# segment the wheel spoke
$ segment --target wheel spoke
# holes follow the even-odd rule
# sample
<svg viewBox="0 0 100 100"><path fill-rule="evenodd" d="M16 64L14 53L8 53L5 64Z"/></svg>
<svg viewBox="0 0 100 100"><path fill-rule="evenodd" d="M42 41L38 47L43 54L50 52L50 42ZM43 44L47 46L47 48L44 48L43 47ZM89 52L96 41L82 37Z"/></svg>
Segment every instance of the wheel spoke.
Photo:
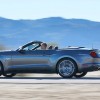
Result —
<svg viewBox="0 0 100 100"><path fill-rule="evenodd" d="M71 61L67 60L63 60L59 65L59 72L64 76L72 74L74 71L74 65Z"/></svg>

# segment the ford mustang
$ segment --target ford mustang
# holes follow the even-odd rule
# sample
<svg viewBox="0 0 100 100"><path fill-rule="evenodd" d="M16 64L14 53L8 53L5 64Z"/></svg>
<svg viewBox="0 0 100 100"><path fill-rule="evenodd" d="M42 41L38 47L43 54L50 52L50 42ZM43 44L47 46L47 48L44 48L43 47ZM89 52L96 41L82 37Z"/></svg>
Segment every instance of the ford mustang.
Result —
<svg viewBox="0 0 100 100"><path fill-rule="evenodd" d="M82 77L86 75L87 73L87 72L99 70L100 68L100 61L99 50L95 49L89 49L82 47L69 47L61 49L57 48L48 49L44 50L41 50L41 44L44 42L38 41L34 41L29 43L28 43L23 46L22 46L18 49L14 51L0 51L0 75L2 75L6 77L12 77L16 75L18 73L51 73L56 73L60 75L61 77L66 78L78 77Z"/></svg>

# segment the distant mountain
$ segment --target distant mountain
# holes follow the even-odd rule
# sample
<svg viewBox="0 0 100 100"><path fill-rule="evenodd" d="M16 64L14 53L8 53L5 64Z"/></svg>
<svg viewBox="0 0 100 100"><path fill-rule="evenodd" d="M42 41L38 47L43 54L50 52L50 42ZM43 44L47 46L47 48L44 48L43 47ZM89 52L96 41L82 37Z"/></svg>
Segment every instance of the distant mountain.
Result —
<svg viewBox="0 0 100 100"><path fill-rule="evenodd" d="M66 19L59 17L53 17L40 19L34 20L16 20L8 19L0 17L0 41L1 45L2 43L8 46L9 47L13 48L17 48L17 47L30 41L37 40L43 41L46 42L54 42L58 43L61 47L70 46L81 46L92 47L92 45L96 48L100 48L100 22L96 22L88 20L80 19Z"/></svg>

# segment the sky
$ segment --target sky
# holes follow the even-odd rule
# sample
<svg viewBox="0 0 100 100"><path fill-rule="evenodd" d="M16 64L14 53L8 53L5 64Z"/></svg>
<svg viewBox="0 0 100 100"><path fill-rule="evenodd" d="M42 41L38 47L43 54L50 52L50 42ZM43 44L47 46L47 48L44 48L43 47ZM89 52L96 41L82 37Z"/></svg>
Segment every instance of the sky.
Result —
<svg viewBox="0 0 100 100"><path fill-rule="evenodd" d="M62 17L68 19L72 18L87 19L94 21L99 21L100 23L100 0L0 0L0 17L3 17L11 19L39 19L49 17Z"/></svg>

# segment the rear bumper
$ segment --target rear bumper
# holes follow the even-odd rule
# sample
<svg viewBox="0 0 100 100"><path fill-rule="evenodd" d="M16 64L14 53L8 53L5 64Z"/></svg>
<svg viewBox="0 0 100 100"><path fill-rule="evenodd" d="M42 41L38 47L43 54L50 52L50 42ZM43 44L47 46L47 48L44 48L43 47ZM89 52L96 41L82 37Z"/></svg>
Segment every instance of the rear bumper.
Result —
<svg viewBox="0 0 100 100"><path fill-rule="evenodd" d="M100 70L100 63L85 63L87 64L82 64L82 71L86 72L91 71L95 71Z"/></svg>

